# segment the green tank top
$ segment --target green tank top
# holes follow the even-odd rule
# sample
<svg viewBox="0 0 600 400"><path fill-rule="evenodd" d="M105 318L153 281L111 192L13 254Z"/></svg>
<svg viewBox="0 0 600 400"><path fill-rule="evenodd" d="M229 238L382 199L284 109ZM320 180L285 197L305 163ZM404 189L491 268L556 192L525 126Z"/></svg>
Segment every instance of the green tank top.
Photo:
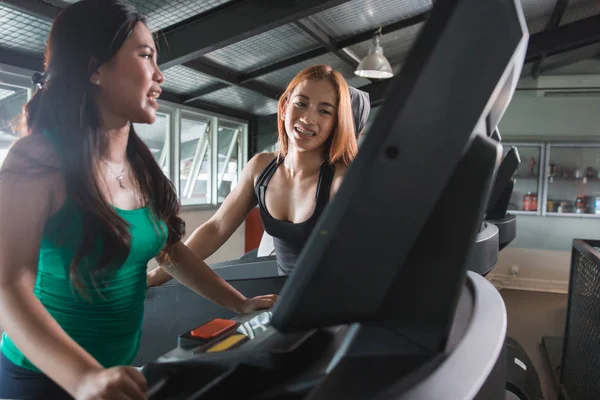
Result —
<svg viewBox="0 0 600 400"><path fill-rule="evenodd" d="M160 252L166 242L167 231L165 223L156 224L148 207L132 210L113 209L130 225L131 238L130 251L125 261L116 272L105 278L94 287L88 278L83 280L86 296L82 298L69 279L69 266L81 240L81 213L68 199L61 209L46 221L39 256L37 277L33 292L52 316L71 337L105 367L121 365L131 365L138 350L144 311L144 301L146 293L146 277L147 263ZM1 350L8 359L17 365L35 371L39 371L15 345L5 332L2 337ZM80 263L84 267L90 261L96 260L102 250L98 240L92 252Z"/></svg>

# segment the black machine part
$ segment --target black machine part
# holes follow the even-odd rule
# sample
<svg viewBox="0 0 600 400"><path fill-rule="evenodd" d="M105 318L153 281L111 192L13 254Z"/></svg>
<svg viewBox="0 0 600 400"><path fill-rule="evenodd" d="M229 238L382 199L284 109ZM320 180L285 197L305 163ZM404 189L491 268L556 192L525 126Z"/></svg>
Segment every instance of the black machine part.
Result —
<svg viewBox="0 0 600 400"><path fill-rule="evenodd" d="M506 214L503 218L499 219L489 219L485 222L495 225L498 229L498 236L499 250L502 250L516 238L517 222L516 216L512 214Z"/></svg>
<svg viewBox="0 0 600 400"><path fill-rule="evenodd" d="M522 346L516 340L511 337L507 337L505 349L506 355L506 389L515 396L519 400L542 400L543 396L541 390L540 380L534 365Z"/></svg>
<svg viewBox="0 0 600 400"><path fill-rule="evenodd" d="M499 219L506 214L514 188L515 184L515 179L511 178L506 184L503 190L499 194L495 203L489 205L486 215L487 219Z"/></svg>
<svg viewBox="0 0 600 400"><path fill-rule="evenodd" d="M495 266L498 260L499 244L499 228L495 225L486 221L483 223L481 231L477 235L476 239L471 248L468 260L467 261L467 269L483 276L487 275Z"/></svg>
<svg viewBox="0 0 600 400"><path fill-rule="evenodd" d="M222 278L226 280L237 279L253 279L274 277L278 276L277 261L276 256L254 257L247 253L246 257L243 257L238 260L233 260L211 264L210 267ZM240 271L244 272L241 274L238 272Z"/></svg>
<svg viewBox="0 0 600 400"><path fill-rule="evenodd" d="M496 177L486 212L486 219L500 219L505 216L510 199L510 196L514 188L514 181L512 177L521 162L520 157L516 148L512 147L505 155L496 174Z"/></svg>
<svg viewBox="0 0 600 400"><path fill-rule="evenodd" d="M171 361L150 363L142 369L149 385L149 400L166 399L206 399L243 398L248 400L259 399L308 399L315 400L336 398L385 400L442 399L466 400L471 399L504 400L504 341L506 329L506 313L501 296L489 282L476 274L469 272L462 290L446 351L442 354L424 358L405 345L407 339L380 326L353 324L333 330L320 330L301 346L287 355L277 354L274 366L269 364L269 346L262 345L252 350L234 349L205 358L202 354L180 362L175 361L169 353L163 358ZM226 354L244 351L245 357ZM324 346L320 351L306 351Z"/></svg>
<svg viewBox="0 0 600 400"><path fill-rule="evenodd" d="M492 139L498 142L501 142L502 138L498 128L497 126L492 132L490 136ZM489 131L490 131L489 127L488 130Z"/></svg>

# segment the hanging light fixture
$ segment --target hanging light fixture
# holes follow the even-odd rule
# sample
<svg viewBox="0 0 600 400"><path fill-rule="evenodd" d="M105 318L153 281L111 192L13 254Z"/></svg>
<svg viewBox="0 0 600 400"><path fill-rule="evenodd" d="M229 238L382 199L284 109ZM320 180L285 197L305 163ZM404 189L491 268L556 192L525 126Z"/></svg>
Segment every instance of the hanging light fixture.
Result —
<svg viewBox="0 0 600 400"><path fill-rule="evenodd" d="M383 54L383 50L379 43L379 39L381 35L382 28L380 27L373 37L373 43L369 50L368 54L359 64L355 72L355 74L361 77L367 78L384 79L391 78L393 74L391 66L389 62Z"/></svg>

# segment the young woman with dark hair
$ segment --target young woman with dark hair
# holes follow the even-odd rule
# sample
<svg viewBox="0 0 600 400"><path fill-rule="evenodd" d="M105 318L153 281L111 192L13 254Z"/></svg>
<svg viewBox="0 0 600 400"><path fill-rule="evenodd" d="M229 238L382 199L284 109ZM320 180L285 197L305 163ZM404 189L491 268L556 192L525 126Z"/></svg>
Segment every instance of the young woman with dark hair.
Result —
<svg viewBox="0 0 600 400"><path fill-rule="evenodd" d="M142 17L132 8L117 0L83 0L66 7L54 22L46 49L44 73L33 77L38 89L24 109L23 122L24 136L11 148L0 173L0 326L5 332L2 338L0 362L0 398L144 399L146 389L145 379L137 369L130 367L139 345L146 289L146 268L149 260L156 257L160 264L175 266L183 283L218 304L241 313L272 307L276 297L271 295L248 299L215 274L210 268L181 242L185 223L178 217L179 205L174 188L156 163L150 151L135 132L132 123L154 123L164 77L156 64L157 53L153 38Z"/></svg>

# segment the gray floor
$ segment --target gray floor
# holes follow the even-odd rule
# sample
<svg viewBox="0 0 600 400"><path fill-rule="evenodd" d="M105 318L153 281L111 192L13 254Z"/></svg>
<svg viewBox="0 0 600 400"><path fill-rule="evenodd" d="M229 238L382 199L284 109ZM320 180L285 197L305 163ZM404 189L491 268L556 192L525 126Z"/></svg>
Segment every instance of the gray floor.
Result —
<svg viewBox="0 0 600 400"><path fill-rule="evenodd" d="M558 400L552 382L551 373L539 346L542 336L562 336L566 312L567 295L526 291L508 290L504 289L500 291L504 299L506 305L508 321L508 334L517 340L524 348L535 365L539 375L545 400Z"/></svg>

